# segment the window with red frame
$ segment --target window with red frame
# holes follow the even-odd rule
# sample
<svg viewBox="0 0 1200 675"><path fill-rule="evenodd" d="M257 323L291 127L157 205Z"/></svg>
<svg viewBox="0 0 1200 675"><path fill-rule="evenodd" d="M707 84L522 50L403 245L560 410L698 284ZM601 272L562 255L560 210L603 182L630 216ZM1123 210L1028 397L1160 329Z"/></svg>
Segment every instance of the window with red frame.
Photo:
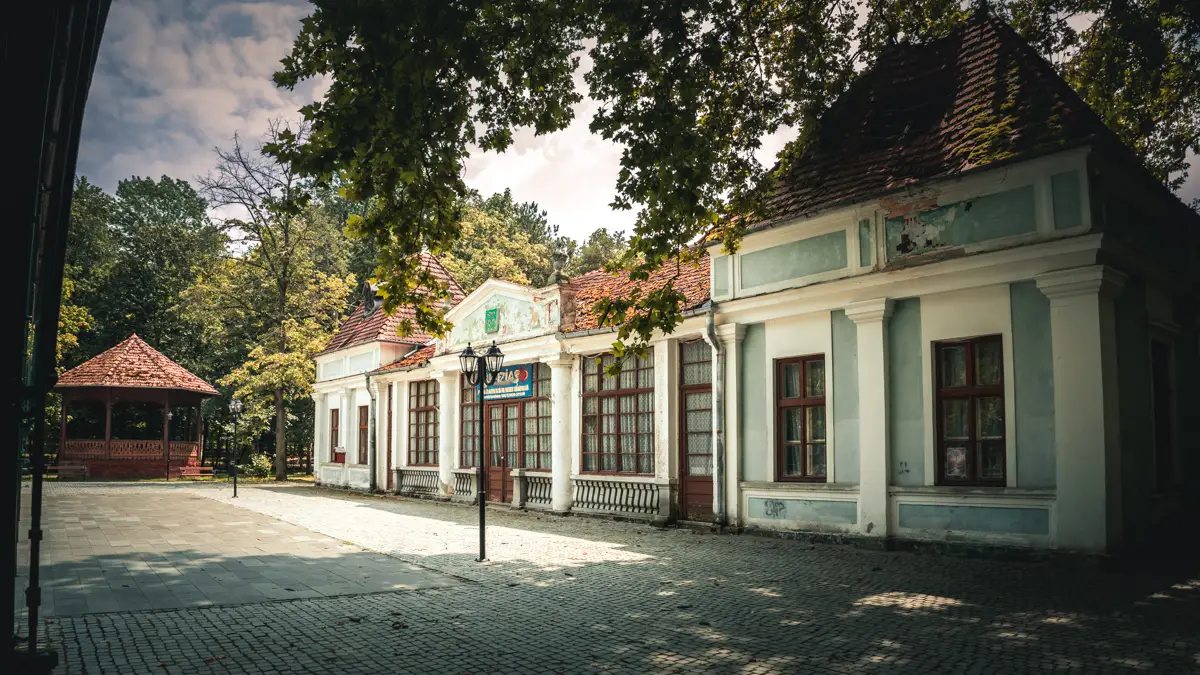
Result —
<svg viewBox="0 0 1200 675"><path fill-rule="evenodd" d="M654 468L654 372L652 355L628 358L619 375L614 377L605 373L606 368L616 361L612 354L583 358L582 466L585 473L633 474L654 474Z"/></svg>
<svg viewBox="0 0 1200 675"><path fill-rule="evenodd" d="M338 450L340 437L340 409L330 409L330 443L331 461L337 463L341 463L345 462L345 453Z"/></svg>
<svg viewBox="0 0 1200 675"><path fill-rule="evenodd" d="M825 374L825 355L807 356L776 360L777 458L777 479L781 481L803 481L822 482L826 480L827 468Z"/></svg>
<svg viewBox="0 0 1200 675"><path fill-rule="evenodd" d="M1006 468L1003 349L1001 336L995 335L968 339L934 343L935 370L937 449L937 482L941 485L959 485L1002 486L1006 484Z"/></svg>
<svg viewBox="0 0 1200 675"><path fill-rule="evenodd" d="M358 406L358 434L357 463L361 465L368 464L369 460L368 454L369 450L369 406Z"/></svg>
<svg viewBox="0 0 1200 675"><path fill-rule="evenodd" d="M435 379L409 383L409 429L408 466L436 466L439 462L438 400L439 396L439 384Z"/></svg>

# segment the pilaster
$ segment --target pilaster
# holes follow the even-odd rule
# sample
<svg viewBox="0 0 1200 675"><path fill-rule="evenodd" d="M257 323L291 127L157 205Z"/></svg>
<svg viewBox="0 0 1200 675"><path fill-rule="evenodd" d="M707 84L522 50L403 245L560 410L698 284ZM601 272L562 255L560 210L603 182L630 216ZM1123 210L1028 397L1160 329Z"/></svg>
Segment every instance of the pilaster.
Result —
<svg viewBox="0 0 1200 675"><path fill-rule="evenodd" d="M458 407L458 372L435 372L430 375L439 382L438 412L439 430L439 495L450 496L453 489L453 475L454 457L457 437L455 426L456 414Z"/></svg>
<svg viewBox="0 0 1200 675"><path fill-rule="evenodd" d="M1055 416L1056 502L1056 543L1059 548L1099 552L1118 548L1122 542L1122 518L1120 424L1114 296L1124 287L1125 274L1101 264L1052 272L1036 276L1037 286L1050 301Z"/></svg>
<svg viewBox="0 0 1200 675"><path fill-rule="evenodd" d="M745 324L728 323L715 326L716 336L722 347L725 362L724 373L724 441L725 445L724 500L726 523L735 526L740 524L740 495L739 488L742 472L740 427L739 422L741 418L740 401L741 346L745 338ZM714 466L714 499L716 495L717 481L722 480Z"/></svg>
<svg viewBox="0 0 1200 675"><path fill-rule="evenodd" d="M570 510L572 503L572 486L570 477L572 462L572 423L574 412L574 398L572 394L572 372L575 362L574 358L555 358L542 361L551 368L552 441L552 509L560 513Z"/></svg>
<svg viewBox="0 0 1200 675"><path fill-rule="evenodd" d="M889 531L888 506L888 487L890 472L890 455L888 425L888 321L893 309L892 299L883 298L854 303L845 307L846 316L856 324L858 363L860 474L858 509L858 526L861 534L870 537L887 538Z"/></svg>

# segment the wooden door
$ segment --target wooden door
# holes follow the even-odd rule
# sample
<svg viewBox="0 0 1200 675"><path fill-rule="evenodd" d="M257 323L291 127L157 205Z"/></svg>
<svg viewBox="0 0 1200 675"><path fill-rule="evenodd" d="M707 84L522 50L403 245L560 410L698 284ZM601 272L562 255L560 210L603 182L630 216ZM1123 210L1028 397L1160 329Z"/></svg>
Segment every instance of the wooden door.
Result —
<svg viewBox="0 0 1200 675"><path fill-rule="evenodd" d="M705 522L713 519L713 469L711 363L710 349L706 343L698 341L681 344L680 431L679 439L680 493L680 517L685 520Z"/></svg>
<svg viewBox="0 0 1200 675"><path fill-rule="evenodd" d="M511 470L519 460L519 454L521 427L521 407L519 402L499 402L487 404L486 446L489 450L488 461L488 501L503 503L511 502L513 491L511 476Z"/></svg>

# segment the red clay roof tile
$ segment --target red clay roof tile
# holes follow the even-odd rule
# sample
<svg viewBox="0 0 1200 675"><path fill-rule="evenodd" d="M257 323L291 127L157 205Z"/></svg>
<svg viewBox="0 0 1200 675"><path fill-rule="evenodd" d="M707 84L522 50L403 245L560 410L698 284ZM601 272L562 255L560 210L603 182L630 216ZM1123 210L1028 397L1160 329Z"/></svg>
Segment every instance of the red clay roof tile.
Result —
<svg viewBox="0 0 1200 675"><path fill-rule="evenodd" d="M576 319L573 331L594 329L600 326L600 316L597 305L598 300L624 295L640 285L644 293L663 287L678 271L678 276L674 280L674 287L685 295L682 310L694 309L710 299L709 257L703 255L698 264L686 263L677 267L669 262L652 274L647 282L633 282L626 271L615 275L599 270L570 279L570 284L576 288Z"/></svg>
<svg viewBox="0 0 1200 675"><path fill-rule="evenodd" d="M80 365L62 374L58 379L56 389L102 386L115 387L174 389L191 391L211 395L218 394L217 390L207 383L150 346L135 334L126 340Z"/></svg>
<svg viewBox="0 0 1200 675"><path fill-rule="evenodd" d="M364 307L361 302L342 323L324 351L326 353L376 341L420 345L429 342L433 337L413 326L413 332L403 337L398 334L398 329L403 321L413 319L415 315L414 310L408 306L402 306L389 315L378 307L369 314L364 314ZM465 295L460 285L432 255L423 252L420 256L425 265L435 276L448 285L451 305L461 302Z"/></svg>

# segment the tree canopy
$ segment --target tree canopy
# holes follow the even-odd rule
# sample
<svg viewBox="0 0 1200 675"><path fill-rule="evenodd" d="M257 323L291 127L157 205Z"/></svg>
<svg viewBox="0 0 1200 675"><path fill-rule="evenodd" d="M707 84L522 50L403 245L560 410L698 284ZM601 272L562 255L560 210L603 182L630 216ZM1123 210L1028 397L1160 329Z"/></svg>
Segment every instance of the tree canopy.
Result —
<svg viewBox="0 0 1200 675"><path fill-rule="evenodd" d="M779 172L811 135L819 115L893 41L921 42L943 36L966 19L975 4L957 0L826 0L822 1L722 0L640 2L488 0L394 2L318 0L274 80L285 88L322 75L332 81L323 99L301 109L313 132L303 141L284 138L270 150L319 183L342 180L347 198L370 205L354 228L379 250L378 276L389 291L386 306L417 305L416 321L428 331L443 332L445 323L435 309L443 293L420 293L417 288L437 289L437 281L408 261L423 248L440 255L452 250L463 231L461 215L469 192L461 175L470 151L505 151L519 127L546 135L568 126L583 95L574 85L585 50L592 66L583 76L589 96L600 104L590 123L591 131L623 147L612 207L636 212L635 226L623 264L639 280L668 260L687 260L698 237L714 233L736 250L746 216L767 216L762 198L773 174L754 157L763 137L789 125L798 131L796 140L780 155ZM1187 167L1186 152L1200 147L1200 10L1183 0L996 0L990 5L1042 52L1164 183L1177 188ZM655 292L610 300L604 309L613 324L635 312L656 319L621 328L617 340L644 341L654 329L669 331L678 323L680 295L670 283ZM1073 17L1091 17L1090 27L1080 31L1071 26Z"/></svg>

